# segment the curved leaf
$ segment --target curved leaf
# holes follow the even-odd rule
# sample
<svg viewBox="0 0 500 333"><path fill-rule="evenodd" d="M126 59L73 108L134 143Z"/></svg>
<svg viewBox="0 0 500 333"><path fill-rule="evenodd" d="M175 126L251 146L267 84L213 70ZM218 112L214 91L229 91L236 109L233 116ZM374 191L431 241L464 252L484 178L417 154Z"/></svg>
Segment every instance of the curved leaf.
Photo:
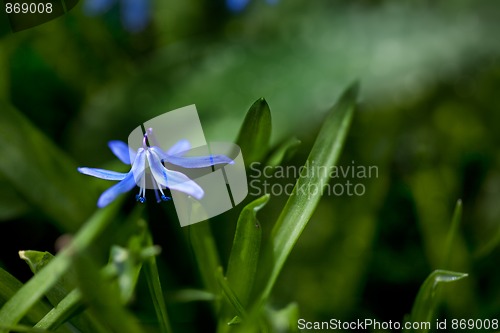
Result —
<svg viewBox="0 0 500 333"><path fill-rule="evenodd" d="M271 235L271 245L265 254L264 267L261 271L267 276L261 281L264 285L260 300L261 304L267 299L287 258L308 222L320 199L322 190L328 181L328 173L311 172L309 168L316 166L323 166L327 168L334 166L340 154L353 116L359 88L357 82L346 90L335 105L330 111L318 135L305 165L289 199L280 215ZM316 188L312 194L310 188Z"/></svg>
<svg viewBox="0 0 500 333"><path fill-rule="evenodd" d="M266 153L268 149L271 132L271 116L269 106L264 98L260 98L252 105L247 113L241 128L236 143L240 146L246 164L260 160Z"/></svg>

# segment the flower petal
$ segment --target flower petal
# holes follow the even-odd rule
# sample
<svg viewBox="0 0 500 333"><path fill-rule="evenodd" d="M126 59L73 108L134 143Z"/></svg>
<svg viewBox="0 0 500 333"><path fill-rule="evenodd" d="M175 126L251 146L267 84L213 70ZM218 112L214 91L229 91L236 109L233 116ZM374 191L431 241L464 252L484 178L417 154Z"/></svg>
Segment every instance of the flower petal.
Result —
<svg viewBox="0 0 500 333"><path fill-rule="evenodd" d="M129 172L124 179L115 185L103 192L99 198L97 203L98 207L102 208L110 204L120 194L129 191L136 186L132 172Z"/></svg>
<svg viewBox="0 0 500 333"><path fill-rule="evenodd" d="M177 190L185 193L194 197L199 200L203 197L204 193L203 189L197 184L183 173L166 169L161 163L159 157L155 154L148 151L147 156L150 168L153 175L156 181L162 186L168 187L172 190Z"/></svg>
<svg viewBox="0 0 500 333"><path fill-rule="evenodd" d="M141 187L143 177L145 170L145 162L146 160L145 151L143 148L139 148L131 169L130 173L132 173L135 181L138 186Z"/></svg>
<svg viewBox="0 0 500 333"><path fill-rule="evenodd" d="M211 166L217 164L234 164L234 161L228 157L224 155L212 155L208 156L198 156L188 157L168 156L165 160L170 163L186 168L199 168Z"/></svg>
<svg viewBox="0 0 500 333"><path fill-rule="evenodd" d="M108 141L108 145L111 150L114 154L116 156L124 163L130 165L133 160L135 159L136 155L135 151L131 148L124 142L119 140Z"/></svg>
<svg viewBox="0 0 500 333"><path fill-rule="evenodd" d="M167 155L177 155L187 151L191 149L191 145L189 141L185 139L181 140L180 140L175 144L167 151Z"/></svg>
<svg viewBox="0 0 500 333"><path fill-rule="evenodd" d="M150 147L150 150L160 159L179 166L186 168L199 168L211 166L217 164L234 164L234 161L228 157L224 155L195 156L190 156L184 157L176 155L171 155L163 153L163 151L157 147Z"/></svg>
<svg viewBox="0 0 500 333"><path fill-rule="evenodd" d="M80 167L76 169L81 173L87 175L93 176L101 179L110 180L122 180L128 175L125 173L121 173L108 170L100 169L96 168Z"/></svg>

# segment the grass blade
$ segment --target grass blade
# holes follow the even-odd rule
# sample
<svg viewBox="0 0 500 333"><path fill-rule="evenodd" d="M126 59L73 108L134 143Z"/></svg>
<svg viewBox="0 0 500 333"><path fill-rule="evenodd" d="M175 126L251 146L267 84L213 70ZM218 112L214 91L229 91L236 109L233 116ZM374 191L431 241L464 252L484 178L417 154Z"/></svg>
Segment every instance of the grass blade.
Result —
<svg viewBox="0 0 500 333"><path fill-rule="evenodd" d="M243 153L244 159L246 164L257 161L263 158L267 152L269 145L272 124L269 106L264 98L260 98L252 105L247 113L241 128L236 142L240 147Z"/></svg>
<svg viewBox="0 0 500 333"><path fill-rule="evenodd" d="M435 311L435 309L439 301L438 286L443 283L448 283L460 280L468 276L468 274L442 270L436 270L430 274L424 282L419 291L415 300L409 320L412 322L430 322L433 318ZM425 333L430 330L420 329L418 333ZM411 330L406 332L412 332Z"/></svg>
<svg viewBox="0 0 500 333"><path fill-rule="evenodd" d="M328 182L328 173L311 172L310 168L316 166L323 166L327 168L334 166L339 156L352 119L358 94L358 84L354 84L343 93L339 100L329 113L320 131L305 165L289 199L277 222L272 231L271 238L272 245L266 254L264 266L262 272L267 275L265 279L260 300L261 305L268 297L287 258L308 222L321 197L321 191ZM311 188L317 188L315 192L311 194Z"/></svg>
<svg viewBox="0 0 500 333"><path fill-rule="evenodd" d="M83 307L82 299L81 294L79 290L75 289L66 296L62 301L37 323L34 327L36 328L49 330L58 328L67 321L76 313L80 311ZM75 327L80 328L76 324Z"/></svg>
<svg viewBox="0 0 500 333"><path fill-rule="evenodd" d="M0 305L12 298L16 294L18 290L22 288L23 284L14 277L4 269L0 268ZM51 309L46 305L38 300L34 305L26 314L27 320L32 323L36 323L41 318ZM6 325L8 324L2 323Z"/></svg>
<svg viewBox="0 0 500 333"><path fill-rule="evenodd" d="M148 286L153 302L155 310L160 326L160 332L165 333L171 333L172 331L165 301L162 289L157 265L155 256L152 256L145 262L144 269ZM147 234L146 247L153 247L153 240L149 230Z"/></svg>
<svg viewBox="0 0 500 333"><path fill-rule="evenodd" d="M458 231L462 216L462 201L459 199L456 204L452 219L452 222L447 237L444 250L443 261L441 268L448 268L450 260L453 250L453 243L456 237Z"/></svg>

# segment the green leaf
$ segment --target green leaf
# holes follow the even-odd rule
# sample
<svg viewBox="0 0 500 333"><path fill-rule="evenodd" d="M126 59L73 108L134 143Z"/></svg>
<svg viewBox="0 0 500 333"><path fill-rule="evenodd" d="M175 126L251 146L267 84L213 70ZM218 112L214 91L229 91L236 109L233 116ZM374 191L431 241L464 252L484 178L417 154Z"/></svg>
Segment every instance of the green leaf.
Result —
<svg viewBox="0 0 500 333"><path fill-rule="evenodd" d="M343 94L327 116L315 142L306 163L292 192L272 231L270 248L265 255L264 267L261 271L265 274L260 301L261 305L268 297L287 258L308 222L321 197L321 190L327 185L329 173L311 172L310 168L320 166L328 168L335 165L342 149L353 115L358 94L358 83L349 87Z"/></svg>
<svg viewBox="0 0 500 333"><path fill-rule="evenodd" d="M261 227L256 215L259 210L266 205L271 195L267 194L249 203L241 212L238 221L229 260L226 277L231 288L236 294L244 307L248 306L247 305L254 282L260 251L262 232Z"/></svg>
<svg viewBox="0 0 500 333"><path fill-rule="evenodd" d="M111 222L116 214L121 200L117 200L109 206L96 212L75 236L69 246L63 250L44 268L33 277L11 298L6 302L0 310L0 322L7 326L12 326L18 324L19 322L48 290L54 286L70 269L73 262L74 253L85 250L92 244ZM7 333L6 330L0 329L0 333Z"/></svg>
<svg viewBox="0 0 500 333"><path fill-rule="evenodd" d="M35 328L50 329L56 329L68 320L78 329L83 332L94 332L98 333L103 331L86 310L82 312L83 308L81 293L75 289L76 285L75 277L72 271L68 271L55 283L53 287L48 290L45 295L54 308L48 313L36 324ZM33 273L37 274L52 261L55 257L48 252L30 251L19 251L20 258L26 261Z"/></svg>
<svg viewBox="0 0 500 333"><path fill-rule="evenodd" d="M0 101L0 150L2 154L0 161L0 172L28 202L53 219L64 231L73 232L84 222L96 208L95 198L91 194L91 187L84 177L77 172L75 163L69 158L37 129L23 115L8 104Z"/></svg>
<svg viewBox="0 0 500 333"><path fill-rule="evenodd" d="M57 329L66 322L74 315L80 311L83 307L82 299L81 294L79 290L76 289L71 292L54 308L43 317L34 327L41 329ZM95 330L94 328L93 332L103 332L100 330ZM80 329L82 326L75 325L76 328Z"/></svg>
<svg viewBox="0 0 500 333"><path fill-rule="evenodd" d="M48 290L45 295L49 301L55 307L60 301L64 299L69 292L75 287L75 283L74 276L70 270L69 272L65 274L55 283L53 287ZM28 265L33 273L37 274L52 261L55 257L51 253L47 252L43 252L30 250L24 251L19 251L20 258L24 260Z"/></svg>
<svg viewBox="0 0 500 333"><path fill-rule="evenodd" d="M276 166L281 165L285 160L285 162L291 158L301 143L301 141L295 137L293 137L284 141L273 150L270 155L267 159L266 164L270 166Z"/></svg>
<svg viewBox="0 0 500 333"><path fill-rule="evenodd" d="M163 293L161 285L160 278L155 256L150 256L146 261L144 269L148 286L153 302L155 310L160 326L160 332L165 333L173 332L172 330ZM146 241L146 246L153 247L153 240L150 232L147 230Z"/></svg>
<svg viewBox="0 0 500 333"><path fill-rule="evenodd" d="M443 268L448 268L453 248L453 243L456 237L458 231L462 216L462 201L459 199L456 204L452 219L451 227L448 233L445 245L443 258L443 262L441 266Z"/></svg>
<svg viewBox="0 0 500 333"><path fill-rule="evenodd" d="M22 287L22 283L6 271L0 267L0 304L3 304L14 296ZM35 323L47 313L51 309L46 305L38 300L31 309L26 313L26 317L29 322ZM13 326L12 324L4 323L2 321L2 325Z"/></svg>
<svg viewBox="0 0 500 333"><path fill-rule="evenodd" d="M269 142L271 134L271 116L269 106L264 98L261 98L252 105L247 113L241 128L236 142L240 147L243 153L244 160L247 165L253 162L261 160L267 152L269 146Z"/></svg>
<svg viewBox="0 0 500 333"><path fill-rule="evenodd" d="M436 307L439 301L438 293L438 286L443 283L448 283L460 280L468 276L468 274L442 270L436 270L431 273L420 288L414 303L411 314L408 321L415 322L429 322L433 320ZM420 333L427 333L429 330L422 329L417 331ZM406 332L412 332L411 330Z"/></svg>

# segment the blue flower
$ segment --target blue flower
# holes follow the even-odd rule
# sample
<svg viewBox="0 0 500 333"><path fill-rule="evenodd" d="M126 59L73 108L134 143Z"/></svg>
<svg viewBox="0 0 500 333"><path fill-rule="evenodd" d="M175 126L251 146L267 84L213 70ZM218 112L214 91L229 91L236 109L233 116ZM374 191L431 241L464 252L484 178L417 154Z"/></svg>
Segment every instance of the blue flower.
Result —
<svg viewBox="0 0 500 333"><path fill-rule="evenodd" d="M247 6L250 1L251 0L226 0L226 5L230 11L237 13L242 12ZM273 5L277 4L279 0L266 0L267 4Z"/></svg>
<svg viewBox="0 0 500 333"><path fill-rule="evenodd" d="M118 1L120 1L122 21L126 29L132 32L141 32L147 25L150 18L150 0L86 0L84 4L84 12L91 16L101 15L111 9Z"/></svg>
<svg viewBox="0 0 500 333"><path fill-rule="evenodd" d="M162 163L166 162L186 168L199 168L211 166L217 164L234 164L231 159L223 155L216 155L189 157L181 156L191 148L188 140L181 140L174 145L166 152L161 149L152 134L153 129L149 128L143 138L142 147L135 151L122 141L110 141L108 145L113 153L124 163L133 165L128 173L121 173L102 169L83 167L77 168L80 173L107 180L120 181L102 193L97 204L100 208L107 206L120 194L129 191L138 185L140 189L135 199L143 204L145 200L147 167L150 171L151 183L155 191L157 202L171 200L164 194L163 189L167 188L183 192L199 200L204 196L204 191L198 184L180 172L167 169Z"/></svg>

